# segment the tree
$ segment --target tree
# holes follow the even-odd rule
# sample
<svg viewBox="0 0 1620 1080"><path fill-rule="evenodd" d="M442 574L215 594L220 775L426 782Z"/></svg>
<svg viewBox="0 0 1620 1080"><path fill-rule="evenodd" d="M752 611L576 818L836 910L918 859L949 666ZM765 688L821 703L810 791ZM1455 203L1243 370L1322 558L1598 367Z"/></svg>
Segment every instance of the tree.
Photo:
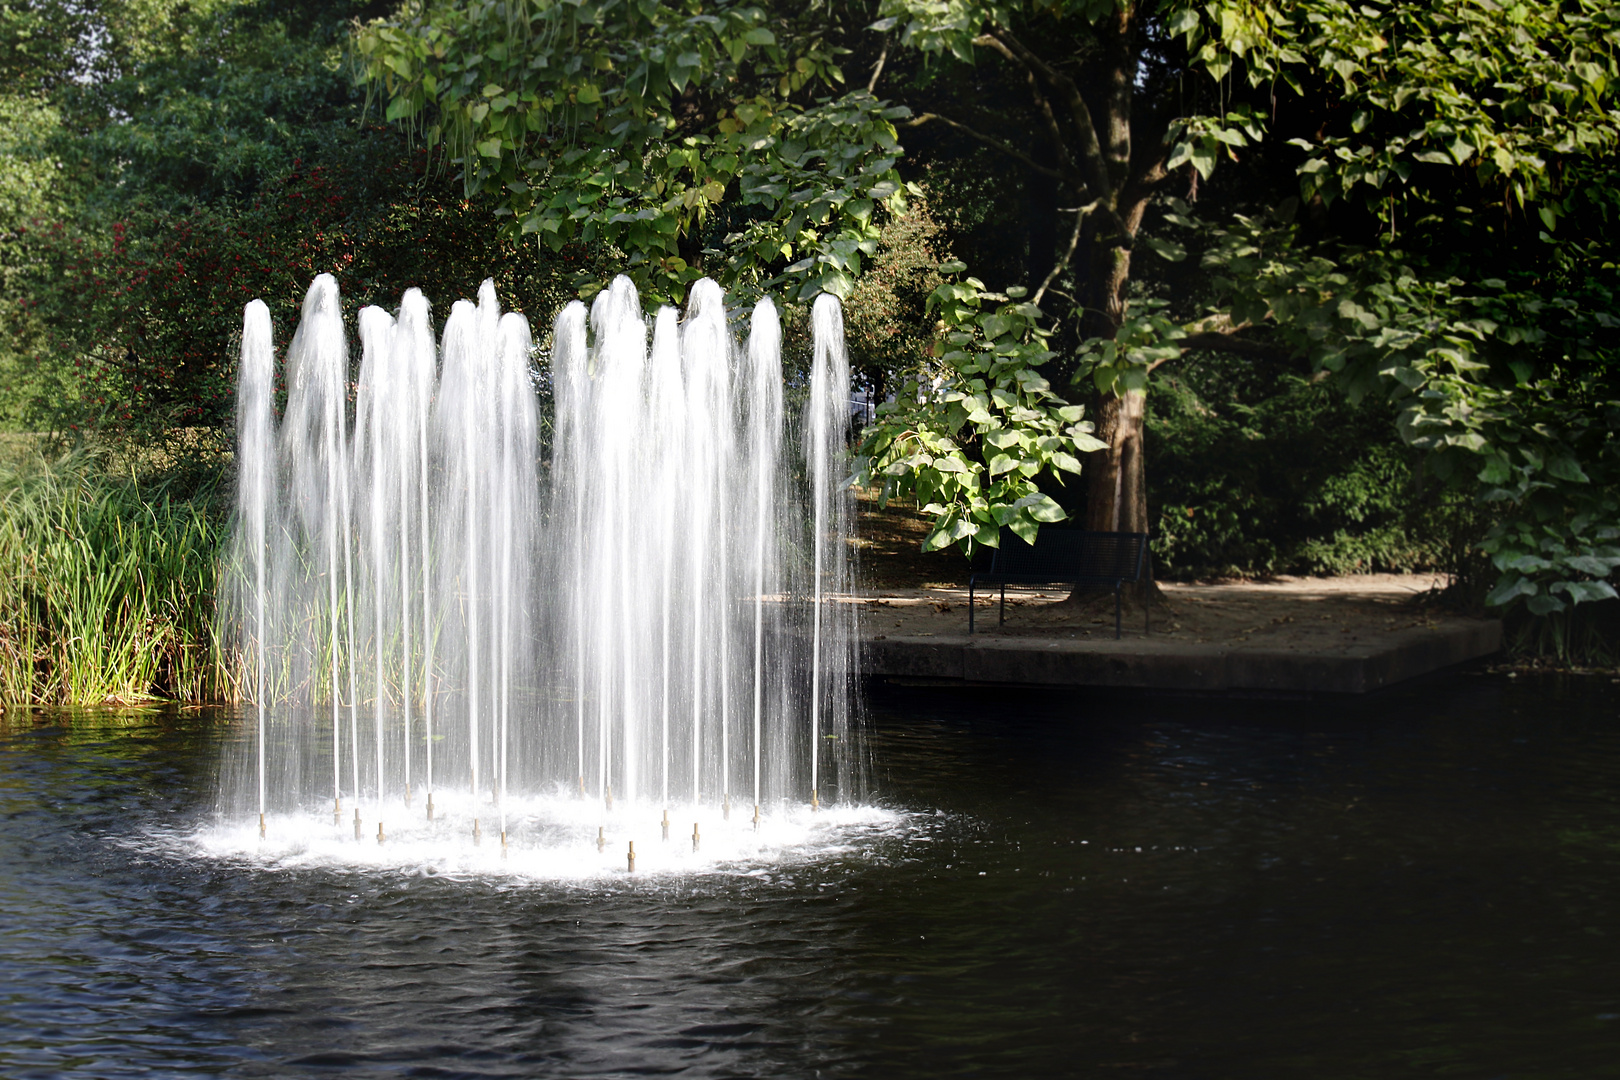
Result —
<svg viewBox="0 0 1620 1080"><path fill-rule="evenodd" d="M1604 579L1620 561L1612 482L1617 410L1613 326L1613 197L1606 182L1616 143L1617 15L1597 3L1518 5L1436 2L1380 7L1325 0L1292 4L1074 3L986 4L886 1L880 29L898 30L903 44L971 64L981 50L1021 72L1048 143L1044 158L952 117L933 117L1055 179L1082 207L1069 244L1077 269L1078 372L1096 386L1098 433L1109 446L1090 467L1089 525L1144 529L1146 487L1140 470L1141 394L1153 369L1195 348L1294 358L1304 370L1329 371L1352 396L1381 392L1398 405L1401 431L1438 477L1478 482L1503 515L1486 542L1504 576L1491 601L1528 597L1535 613L1615 595ZM896 431L940 435L962 430L943 393L903 401L867 443L876 468L896 468L930 491L945 473L899 448ZM1299 197L1222 222L1201 221L1188 201L1224 160L1255 174L1294 173ZM1201 288L1213 302L1194 319L1129 289L1138 245L1177 263L1200 247ZM963 492L939 514L996 512ZM1560 221L1580 220L1581 238L1554 237ZM955 540L989 542L987 532L960 531ZM972 381L960 359L947 381ZM1060 279L1061 258L1041 287Z"/></svg>
<svg viewBox="0 0 1620 1080"><path fill-rule="evenodd" d="M552 251L571 241L616 247L644 293L659 300L678 300L689 282L706 273L733 290L785 289L790 299L807 299L824 290L845 296L878 242L878 215L899 210L906 194L895 168L899 150L894 122L908 115L861 89L839 92L845 79L827 36L840 28L820 10L785 15L733 0L715 3L602 0L518 5L472 0L424 3L362 28L357 41L368 78L387 95L387 119L404 121L458 169L467 193L497 192L510 233L535 236Z"/></svg>
<svg viewBox="0 0 1620 1080"><path fill-rule="evenodd" d="M0 179L0 247L14 370L27 377L5 382L13 417L104 437L160 439L179 427L225 434L235 385L234 337L245 301L263 297L286 335L310 277L336 273L350 311L366 303L394 305L405 288L419 285L443 312L456 297L472 295L482 277L495 276L508 304L542 318L560 304L589 257L575 244L553 254L518 246L487 227L496 205L488 196L467 199L400 132L362 120L366 99L344 62L352 16L376 14L378 3L267 0L224 0L208 4L76 5L71 9L100 34L107 19L123 19L117 65L107 63L84 81L39 78L53 88L31 114L36 141L0 139L0 151L18 163ZM129 30L132 10L151 18Z"/></svg>
<svg viewBox="0 0 1620 1080"><path fill-rule="evenodd" d="M1378 391L1398 405L1402 431L1440 477L1460 475L1459 455L1479 456L1478 480L1507 511L1490 543L1508 575L1494 599L1536 594L1541 609L1606 594L1611 515L1604 494L1613 431L1605 301L1612 244L1551 238L1569 215L1610 212L1604 176L1615 144L1616 16L1593 0L1517 5L1439 0L1385 7L1341 1L1163 0L882 0L871 30L883 42L866 89L815 99L845 79L837 59L858 48L865 5L833 5L808 17L733 3L511 5L443 0L366 28L360 40L371 78L388 93L388 115L413 124L459 168L469 191L501 190L512 231L606 242L622 251L652 295L672 299L701 266L735 287L846 291L875 248L875 218L900 200L899 143L945 128L1017 163L1047 218L1070 213L1049 254L1031 245L1025 284L996 289L952 263L930 301L944 324L929 372L903 387L862 445L863 467L893 491L917 493L937 519L929 546L995 544L1004 526L1026 535L1065 513L1039 485L1079 471L1078 452L1088 451L1085 522L1093 528L1147 529L1143 393L1153 370L1195 349L1278 358L1330 374L1353 396ZM1254 190L1222 199L1237 215L1200 213L1198 195L1238 169ZM1160 298L1143 286L1181 266L1192 287ZM1068 400L1071 385L1093 396L1090 421ZM877 98L886 63L890 89L915 109ZM1546 561L1567 576L1536 583Z"/></svg>

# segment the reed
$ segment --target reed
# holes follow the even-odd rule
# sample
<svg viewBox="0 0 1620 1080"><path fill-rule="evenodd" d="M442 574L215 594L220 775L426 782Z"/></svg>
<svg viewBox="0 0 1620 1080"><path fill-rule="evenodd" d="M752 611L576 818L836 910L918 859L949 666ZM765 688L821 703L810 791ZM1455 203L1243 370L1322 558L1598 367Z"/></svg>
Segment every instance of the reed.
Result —
<svg viewBox="0 0 1620 1080"><path fill-rule="evenodd" d="M220 547L227 530L208 489L180 498L165 481L145 483L111 474L98 456L77 450L55 458L36 452L0 465L0 702L69 704L128 703L161 699L207 700L233 697L233 685L212 629Z"/></svg>

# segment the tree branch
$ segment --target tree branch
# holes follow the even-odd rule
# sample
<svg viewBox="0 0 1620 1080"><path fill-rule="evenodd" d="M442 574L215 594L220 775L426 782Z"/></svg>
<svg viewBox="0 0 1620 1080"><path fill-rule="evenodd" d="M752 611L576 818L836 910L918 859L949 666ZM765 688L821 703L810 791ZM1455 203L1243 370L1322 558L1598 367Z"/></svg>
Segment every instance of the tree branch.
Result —
<svg viewBox="0 0 1620 1080"><path fill-rule="evenodd" d="M929 122L937 120L1022 162L1034 171L1059 180L1074 180L1057 169L1041 164L1025 153L1000 140L977 131L945 116L933 113L924 113L905 123L903 127L919 127Z"/></svg>
<svg viewBox="0 0 1620 1080"><path fill-rule="evenodd" d="M1027 68L1037 73L1059 92L1079 136L1079 163L1086 186L1102 200L1099 207L1108 220L1110 226L1123 238L1129 235L1117 213L1113 198L1117 195L1089 110L1081 96L1077 86L1069 76L1049 65L1026 46L1006 28L991 23L986 30Z"/></svg>
<svg viewBox="0 0 1620 1080"><path fill-rule="evenodd" d="M874 66L867 88L868 93L873 93L885 66L888 54L888 39L885 35L880 55Z"/></svg>
<svg viewBox="0 0 1620 1080"><path fill-rule="evenodd" d="M1047 97L1042 91L1035 71L1022 63L1009 47L990 34L982 34L974 39L973 44L987 47L1000 54L1011 63L1024 68L1027 82L1037 111L1045 122L1049 136L1066 168L1075 172L1076 187L1083 185L1070 148Z"/></svg>
<svg viewBox="0 0 1620 1080"><path fill-rule="evenodd" d="M1085 206L1078 208L1073 232L1066 250L1060 261L1056 263L1032 298L1032 302L1038 307L1047 291L1061 273L1068 265L1078 245L1085 219L1098 206L1098 201L1095 200Z"/></svg>

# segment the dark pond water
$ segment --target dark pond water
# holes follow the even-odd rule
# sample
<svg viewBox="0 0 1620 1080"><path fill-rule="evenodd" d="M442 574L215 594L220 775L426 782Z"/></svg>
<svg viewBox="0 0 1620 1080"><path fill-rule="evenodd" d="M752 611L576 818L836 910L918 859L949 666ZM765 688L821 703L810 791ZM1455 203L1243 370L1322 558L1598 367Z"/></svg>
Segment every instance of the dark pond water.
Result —
<svg viewBox="0 0 1620 1080"><path fill-rule="evenodd" d="M204 713L10 714L0 725L0 1069L6 1078L158 1076L759 1076L1588 1077L1620 1075L1620 712L1610 680L1534 680L1461 673L1357 701L1284 701L873 689L872 746L882 798L918 823L786 880L694 875L638 890L324 869L253 871L153 843L207 816L222 724Z"/></svg>

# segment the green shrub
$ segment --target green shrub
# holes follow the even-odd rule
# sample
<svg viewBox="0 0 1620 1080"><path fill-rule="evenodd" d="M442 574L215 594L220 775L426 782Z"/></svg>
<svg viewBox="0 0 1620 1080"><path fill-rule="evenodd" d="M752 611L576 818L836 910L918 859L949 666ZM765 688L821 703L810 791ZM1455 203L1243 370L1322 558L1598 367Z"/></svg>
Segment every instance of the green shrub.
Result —
<svg viewBox="0 0 1620 1080"><path fill-rule="evenodd" d="M1338 389L1256 361L1223 358L1190 359L1156 380L1149 398L1147 462L1155 516L1154 551L1157 572L1164 577L1248 576L1451 570L1447 519L1457 498L1420 477L1419 455L1401 445L1386 404L1371 399L1352 406Z"/></svg>

